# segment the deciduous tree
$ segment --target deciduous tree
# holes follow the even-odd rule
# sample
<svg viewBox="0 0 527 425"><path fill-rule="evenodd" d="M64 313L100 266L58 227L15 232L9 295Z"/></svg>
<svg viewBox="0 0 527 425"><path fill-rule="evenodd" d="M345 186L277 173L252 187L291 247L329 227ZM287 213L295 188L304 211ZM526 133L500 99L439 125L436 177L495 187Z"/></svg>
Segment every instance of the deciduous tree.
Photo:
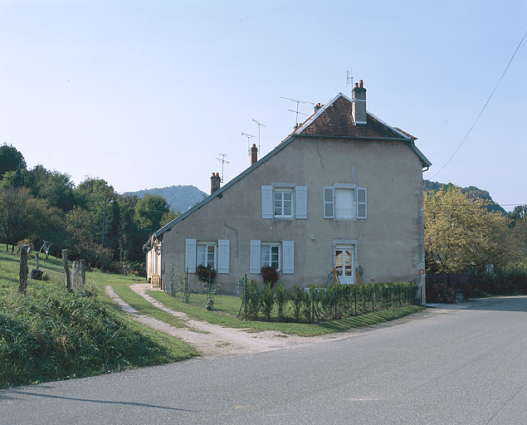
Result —
<svg viewBox="0 0 527 425"><path fill-rule="evenodd" d="M425 192L424 199L425 225L425 248L427 271L449 273L462 272L472 268L483 271L489 266L502 266L508 259L507 234L507 217L500 213L489 212L486 207L485 201L465 195L456 187L449 187L447 191L443 190L435 192Z"/></svg>

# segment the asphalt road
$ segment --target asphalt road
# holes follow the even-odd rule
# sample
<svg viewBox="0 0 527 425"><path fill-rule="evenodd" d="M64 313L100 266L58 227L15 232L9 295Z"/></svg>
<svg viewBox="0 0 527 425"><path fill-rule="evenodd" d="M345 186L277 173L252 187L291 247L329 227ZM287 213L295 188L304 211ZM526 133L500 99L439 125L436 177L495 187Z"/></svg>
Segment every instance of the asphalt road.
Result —
<svg viewBox="0 0 527 425"><path fill-rule="evenodd" d="M527 296L479 300L447 309L434 309L394 323L351 332L349 338L256 354L212 359L199 359L163 366L90 378L51 383L0 391L0 424L326 424L527 424Z"/></svg>

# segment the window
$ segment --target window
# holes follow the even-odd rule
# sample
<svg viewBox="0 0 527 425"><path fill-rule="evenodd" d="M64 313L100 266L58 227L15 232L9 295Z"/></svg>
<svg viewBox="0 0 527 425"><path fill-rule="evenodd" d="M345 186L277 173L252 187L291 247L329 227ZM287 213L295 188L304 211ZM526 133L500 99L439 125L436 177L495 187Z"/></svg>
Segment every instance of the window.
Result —
<svg viewBox="0 0 527 425"><path fill-rule="evenodd" d="M294 274L294 241L286 241L271 243L263 243L259 240L250 240L250 273L260 274L262 266L268 266L275 267L284 274Z"/></svg>
<svg viewBox="0 0 527 425"><path fill-rule="evenodd" d="M274 204L274 216L276 217L287 218L292 217L293 203L293 193L292 189L277 189L273 192Z"/></svg>
<svg viewBox="0 0 527 425"><path fill-rule="evenodd" d="M334 218L342 220L359 219L367 219L367 194L365 188L358 188L354 185L348 184L336 184L332 187L323 187L323 210L324 218Z"/></svg>
<svg viewBox="0 0 527 425"><path fill-rule="evenodd" d="M281 183L270 186L262 186L262 219L307 219L307 186L297 186L291 183Z"/></svg>
<svg viewBox="0 0 527 425"><path fill-rule="evenodd" d="M229 265L230 241L221 239L216 242L199 242L195 239L186 239L185 244L185 268L190 273L195 273L198 265L215 268L218 273L229 273Z"/></svg>
<svg viewBox="0 0 527 425"><path fill-rule="evenodd" d="M261 249L261 267L268 266L280 271L280 244L262 244Z"/></svg>
<svg viewBox="0 0 527 425"><path fill-rule="evenodd" d="M206 244L199 243L197 247L197 266L203 266L207 267L216 268L216 245L214 244L204 243Z"/></svg>

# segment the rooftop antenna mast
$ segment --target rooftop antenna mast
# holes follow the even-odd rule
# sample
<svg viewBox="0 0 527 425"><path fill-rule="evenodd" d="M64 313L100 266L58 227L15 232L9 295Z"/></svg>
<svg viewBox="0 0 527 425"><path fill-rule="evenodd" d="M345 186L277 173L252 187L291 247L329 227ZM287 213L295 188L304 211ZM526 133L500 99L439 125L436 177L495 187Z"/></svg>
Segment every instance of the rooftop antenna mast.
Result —
<svg viewBox="0 0 527 425"><path fill-rule="evenodd" d="M219 153L218 155L219 155L223 158L215 158L222 163L222 171L221 178L220 182L223 183L224 179L224 165L225 163L229 164L229 161L228 161L224 158L228 155L226 154Z"/></svg>
<svg viewBox="0 0 527 425"><path fill-rule="evenodd" d="M241 134L246 137L247 137L248 145L248 153L249 157L251 155L250 150L250 139L253 138L257 137L243 132Z"/></svg>
<svg viewBox="0 0 527 425"><path fill-rule="evenodd" d="M258 147L259 153L261 156L260 139L260 133L261 127L265 127L265 128L267 127L263 124L254 119L253 120L258 126Z"/></svg>
<svg viewBox="0 0 527 425"><path fill-rule="evenodd" d="M289 111L296 113L296 123L298 126L298 116L299 114L308 116L308 114L305 114L301 112L299 112L299 104L308 104L315 105L315 103L310 102L301 100L284 97L280 97L280 98L292 101L297 103L297 106L296 111L292 110L289 109Z"/></svg>
<svg viewBox="0 0 527 425"><path fill-rule="evenodd" d="M347 85L351 86L350 87L351 98L352 96L353 98L353 80L352 69L349 70L351 71L347 71Z"/></svg>

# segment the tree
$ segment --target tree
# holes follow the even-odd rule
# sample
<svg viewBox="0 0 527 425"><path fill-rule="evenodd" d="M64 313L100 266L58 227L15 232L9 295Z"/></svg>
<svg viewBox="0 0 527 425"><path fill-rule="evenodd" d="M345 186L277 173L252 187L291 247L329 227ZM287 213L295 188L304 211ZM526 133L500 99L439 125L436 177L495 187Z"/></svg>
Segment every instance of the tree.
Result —
<svg viewBox="0 0 527 425"><path fill-rule="evenodd" d="M0 194L0 238L6 245L6 250L9 244L14 245L25 239L34 240L50 234L58 232L56 226L60 226L59 221L54 216L57 210L49 207L45 200L38 199L33 197L26 188L13 189L13 188L4 189Z"/></svg>
<svg viewBox="0 0 527 425"><path fill-rule="evenodd" d="M77 258L84 259L88 267L95 266L100 266L111 260L112 254L112 250L108 248L103 249L101 244L95 241L98 237L98 230L96 225L91 221L90 214L86 210L76 206L72 211L68 212L66 216L67 229L69 234L68 241L68 248L74 253Z"/></svg>
<svg viewBox="0 0 527 425"><path fill-rule="evenodd" d="M135 218L139 227L144 233L144 241L153 233L172 220L177 218L178 214L173 212L164 197L159 195L146 194L142 199L137 202L135 209Z"/></svg>
<svg viewBox="0 0 527 425"><path fill-rule="evenodd" d="M8 171L14 171L26 168L26 164L25 160L23 156L16 148L11 145L8 145L4 143L4 145L0 146L0 179Z"/></svg>
<svg viewBox="0 0 527 425"><path fill-rule="evenodd" d="M427 191L424 195L425 231L425 249L427 272L433 272L450 273L463 272L471 268L483 271L490 265L497 267L504 265L507 260L507 217L500 213L494 213L487 210L485 201L479 198L472 198L468 195L463 194L459 188L452 186L447 189L434 192Z"/></svg>

